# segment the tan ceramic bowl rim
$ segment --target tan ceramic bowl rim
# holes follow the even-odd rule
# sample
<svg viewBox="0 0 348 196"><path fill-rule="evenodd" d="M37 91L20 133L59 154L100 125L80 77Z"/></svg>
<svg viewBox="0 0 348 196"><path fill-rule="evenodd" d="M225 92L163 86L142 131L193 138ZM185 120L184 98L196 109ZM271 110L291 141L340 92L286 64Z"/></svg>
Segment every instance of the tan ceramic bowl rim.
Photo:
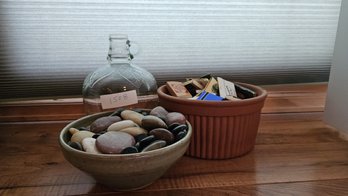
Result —
<svg viewBox="0 0 348 196"><path fill-rule="evenodd" d="M186 99L188 98L183 98L175 97L165 93L164 92L165 85L160 86L157 91L159 97L162 97L173 102L190 105L202 105L216 107L225 107L233 105L239 106L244 105L248 105L265 99L267 95L267 91L262 88L258 86L253 85L244 83L236 82L237 83L242 85L243 86L250 88L255 91L256 91L257 95L256 97L246 99L242 100L236 100L216 101L195 100Z"/></svg>
<svg viewBox="0 0 348 196"><path fill-rule="evenodd" d="M64 141L64 135L67 133L74 123L90 118L93 116L101 115L101 117L105 115L112 113L110 112L101 112L103 113L98 113L86 116L83 117L73 121L64 127L61 131L59 137L59 142L62 148L63 148L72 153L93 157L106 158L114 158L118 157L123 158L133 158L141 156L142 157L149 156L153 156L165 154L167 152L173 150L177 147L184 144L189 141L192 133L192 128L189 122L187 120L186 122L188 126L187 133L185 137L178 141L172 144L159 149L154 150L147 152L136 153L128 154L98 154L86 153L88 152L78 150L71 147Z"/></svg>

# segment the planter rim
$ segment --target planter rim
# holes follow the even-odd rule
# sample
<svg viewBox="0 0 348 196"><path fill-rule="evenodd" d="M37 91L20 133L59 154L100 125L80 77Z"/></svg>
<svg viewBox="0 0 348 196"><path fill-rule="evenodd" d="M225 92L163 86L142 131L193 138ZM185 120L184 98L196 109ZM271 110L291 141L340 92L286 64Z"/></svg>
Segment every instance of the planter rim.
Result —
<svg viewBox="0 0 348 196"><path fill-rule="evenodd" d="M172 96L164 92L166 90L166 86L164 85L160 86L157 91L159 97L169 100L169 101L187 105L201 106L210 107L229 107L234 106L251 105L262 101L266 99L267 95L267 91L262 88L258 86L253 85L244 83L236 82L236 83L251 89L252 90L256 91L257 95L257 96L252 98L240 100L217 101L194 100L192 100L185 98L181 98Z"/></svg>

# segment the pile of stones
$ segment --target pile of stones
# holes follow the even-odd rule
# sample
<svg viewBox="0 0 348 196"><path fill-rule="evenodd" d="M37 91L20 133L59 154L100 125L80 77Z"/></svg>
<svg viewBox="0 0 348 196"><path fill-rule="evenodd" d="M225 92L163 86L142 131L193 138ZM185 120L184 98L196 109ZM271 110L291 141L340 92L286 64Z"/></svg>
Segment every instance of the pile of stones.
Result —
<svg viewBox="0 0 348 196"><path fill-rule="evenodd" d="M95 154L126 154L151 151L157 149L170 145L180 140L186 136L188 127L186 124L186 119L183 114L176 112L168 112L163 107L159 106L150 111L140 110L131 110L119 109L108 116L98 118L87 127L71 128L69 130L71 137L68 145L76 149Z"/></svg>

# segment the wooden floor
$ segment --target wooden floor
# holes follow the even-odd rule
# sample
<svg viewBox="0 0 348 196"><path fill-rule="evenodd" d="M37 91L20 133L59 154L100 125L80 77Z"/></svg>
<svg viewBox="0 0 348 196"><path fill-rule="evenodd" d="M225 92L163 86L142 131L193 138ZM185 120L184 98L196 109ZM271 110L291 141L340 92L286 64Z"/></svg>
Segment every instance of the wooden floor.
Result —
<svg viewBox="0 0 348 196"><path fill-rule="evenodd" d="M69 116L62 116L64 111L50 111L55 105L41 102L36 104L20 103L13 104L5 103L0 104L0 147L1 151L0 168L0 195L72 195L79 194L104 195L238 195L348 195L348 141L341 139L338 132L324 123L322 119L326 88L326 84L311 84L309 85L295 85L265 86L269 93L263 113L255 147L252 152L240 158L225 160L205 160L188 157L184 157L178 162L160 179L148 187L134 192L116 192L95 183L93 179L75 168L64 159L58 144L58 133L72 118L83 114L78 100L66 101L61 107L70 107ZM36 112L24 112L26 107L33 110L43 104L49 117L45 116L45 110L37 108ZM5 111L11 109L16 111L8 112L6 116Z"/></svg>

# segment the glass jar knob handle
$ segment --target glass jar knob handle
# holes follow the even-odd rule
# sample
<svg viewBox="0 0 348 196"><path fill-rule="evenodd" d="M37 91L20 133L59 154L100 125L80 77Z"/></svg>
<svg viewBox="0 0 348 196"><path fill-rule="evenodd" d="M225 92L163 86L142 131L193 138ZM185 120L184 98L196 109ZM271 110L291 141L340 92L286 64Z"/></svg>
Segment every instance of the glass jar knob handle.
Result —
<svg viewBox="0 0 348 196"><path fill-rule="evenodd" d="M127 40L127 44L129 48L130 58L131 59L133 59L135 55L137 55L140 51L140 47L138 43L133 41Z"/></svg>

